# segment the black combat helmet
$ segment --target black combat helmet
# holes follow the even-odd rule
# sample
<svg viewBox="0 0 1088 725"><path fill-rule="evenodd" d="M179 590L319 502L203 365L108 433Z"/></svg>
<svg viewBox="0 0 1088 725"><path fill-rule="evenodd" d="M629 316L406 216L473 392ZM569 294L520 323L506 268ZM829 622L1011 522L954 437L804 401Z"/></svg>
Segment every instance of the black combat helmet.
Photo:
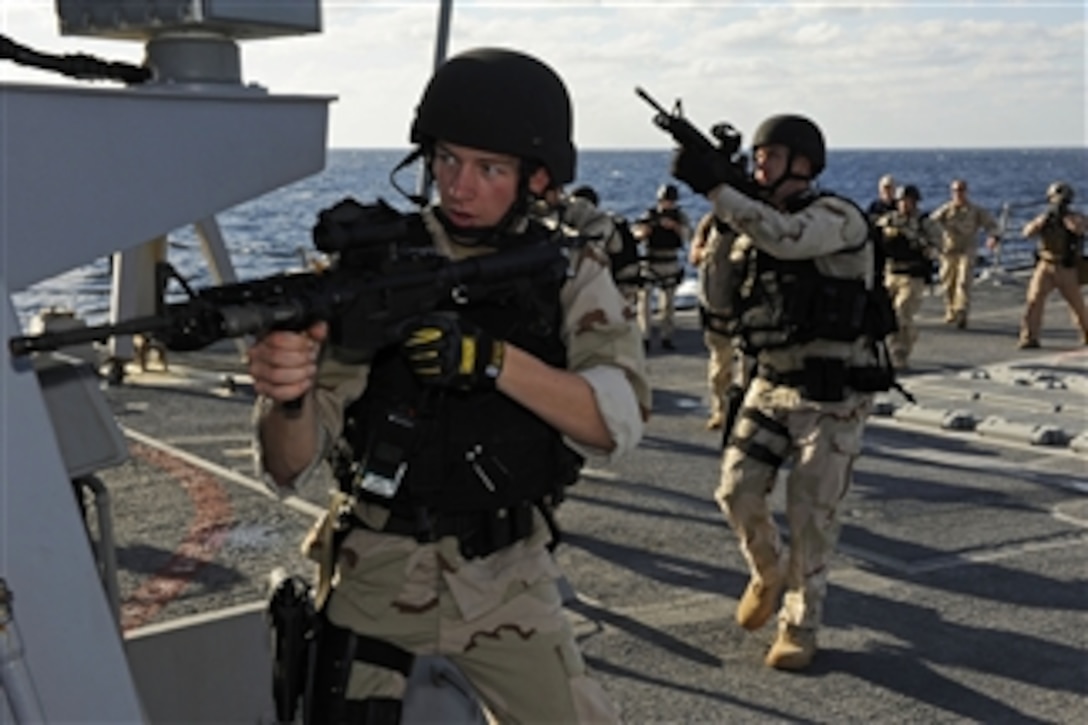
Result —
<svg viewBox="0 0 1088 725"><path fill-rule="evenodd" d="M812 166L812 177L820 175L826 164L826 149L824 137L818 126L807 117L791 114L784 114L770 117L761 123L754 135L752 143L753 149L763 146L778 144L787 147L794 154L808 158Z"/></svg>
<svg viewBox="0 0 1088 725"><path fill-rule="evenodd" d="M895 198L897 200L908 198L912 199L917 202L922 198L918 187L912 184L906 184L908 185L899 186L896 191Z"/></svg>
<svg viewBox="0 0 1088 725"><path fill-rule="evenodd" d="M1073 201L1074 193L1072 189L1067 183L1060 181L1055 181L1050 184L1046 192L1046 197L1049 203L1065 204L1069 204Z"/></svg>
<svg viewBox="0 0 1088 725"><path fill-rule="evenodd" d="M588 185L581 185L572 190L571 195L572 197L585 199L595 206L599 205L599 195L593 187Z"/></svg>
<svg viewBox="0 0 1088 725"><path fill-rule="evenodd" d="M465 52L451 58L438 68L425 89L410 131L410 141L422 145L431 144L438 140L537 161L548 170L553 185L558 186L573 180L575 172L575 149L572 142L572 113L570 99L564 83L551 68L535 58L516 51L497 48L482 48Z"/></svg>
<svg viewBox="0 0 1088 725"><path fill-rule="evenodd" d="M666 200L676 202L679 198L678 186L670 183L668 184L664 184L658 189L657 196L657 200Z"/></svg>

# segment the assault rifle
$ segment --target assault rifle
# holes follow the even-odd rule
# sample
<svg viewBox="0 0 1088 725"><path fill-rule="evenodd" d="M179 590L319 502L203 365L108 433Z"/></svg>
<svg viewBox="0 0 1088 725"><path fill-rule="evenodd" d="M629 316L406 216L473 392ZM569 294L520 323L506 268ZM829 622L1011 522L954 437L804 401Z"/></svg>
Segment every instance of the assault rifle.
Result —
<svg viewBox="0 0 1088 725"><path fill-rule="evenodd" d="M710 134L718 142L717 146L692 124L683 114L681 101L677 99L673 111L668 111L641 87L635 87L635 93L654 109L653 123L671 135L678 145L689 151L706 154L714 160L719 179L747 195L758 198L758 188L750 178L746 156L740 152L742 135L735 127L724 121L711 127Z"/></svg>
<svg viewBox="0 0 1088 725"><path fill-rule="evenodd" d="M451 262L435 250L419 216L402 214L382 200L367 206L348 198L319 213L313 232L314 246L334 260L328 270L283 274L194 291L168 264L161 284L157 314L117 323L10 338L8 347L14 357L92 342L102 342L114 335L147 334L171 351L199 350L223 339L262 334L275 329L302 331L320 319L330 322L330 341L346 362L369 362L377 350L390 343L400 324L447 301L462 303L514 290L524 277L547 274L561 280L568 272L571 246L543 236L507 250ZM178 281L189 296L184 302L166 303L161 297L170 278Z"/></svg>

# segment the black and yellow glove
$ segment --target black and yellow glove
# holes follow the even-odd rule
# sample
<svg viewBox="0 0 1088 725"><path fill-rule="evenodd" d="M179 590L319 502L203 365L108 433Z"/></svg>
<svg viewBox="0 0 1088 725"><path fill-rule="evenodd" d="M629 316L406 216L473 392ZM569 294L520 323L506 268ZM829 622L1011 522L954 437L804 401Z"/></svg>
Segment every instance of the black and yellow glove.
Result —
<svg viewBox="0 0 1088 725"><path fill-rule="evenodd" d="M494 338L474 323L454 312L431 312L415 318L403 328L402 349L408 363L420 382L429 385L442 386L461 390L494 389L504 361L505 343Z"/></svg>

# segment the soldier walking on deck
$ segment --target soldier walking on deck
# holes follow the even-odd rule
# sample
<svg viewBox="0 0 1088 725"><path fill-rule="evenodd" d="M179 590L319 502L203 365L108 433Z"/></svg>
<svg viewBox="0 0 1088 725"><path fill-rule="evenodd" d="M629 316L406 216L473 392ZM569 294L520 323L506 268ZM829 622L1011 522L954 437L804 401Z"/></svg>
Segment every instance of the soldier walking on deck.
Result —
<svg viewBox="0 0 1088 725"><path fill-rule="evenodd" d="M683 277L683 270L680 255L691 234L690 220L678 204L679 194L676 185L666 184L659 187L656 205L648 209L645 215L636 221L632 230L636 238L645 245L645 256L643 280L639 302L639 322L642 329L644 348L649 350L654 338L653 296L658 291L658 311L660 315L660 338L662 349L675 350L672 338L675 327L675 292Z"/></svg>
<svg viewBox="0 0 1088 725"><path fill-rule="evenodd" d="M558 567L549 549L554 523L551 510L563 487L577 479L582 452L616 457L637 445L650 401L640 337L597 249L574 247L568 273L528 276L496 298L472 289L399 326L370 362L344 358L324 321L303 332L273 331L251 346L249 368L258 395L258 443L262 470L280 487L292 488L327 458L340 484L337 506L313 532L311 554L336 574L319 579L320 629L308 695L306 722L399 722L407 677L415 654L444 654L460 668L497 722L617 722L618 712L588 671L561 603ZM413 233L405 242L453 259L513 252L527 244L561 244L563 231L547 228L529 215L531 201L573 179L575 165L570 100L560 76L538 59L507 49L477 49L453 57L435 71L418 104L410 135L437 187L438 200L411 217Z"/></svg>
<svg viewBox="0 0 1088 725"><path fill-rule="evenodd" d="M828 572L839 532L838 508L849 487L874 392L890 387L894 373L878 361L877 348L889 330L892 314L875 266L875 244L864 212L845 198L813 190L812 182L825 168L826 150L822 132L810 119L793 114L767 118L753 137L754 182L759 191L744 192L750 181L721 164L716 152L682 147L673 160L673 175L710 199L715 215L740 233L736 243L751 250L738 302L738 332L746 353L755 356L757 366L725 449L716 499L738 537L750 570L750 581L737 606L736 621L747 630L760 629L778 610L778 634L765 659L767 666L785 670L805 670L817 652L817 631L822 620ZM782 539L767 503L780 469L792 461L786 484L786 515L791 533L788 557L783 555Z"/></svg>
<svg viewBox="0 0 1088 725"><path fill-rule="evenodd" d="M1019 345L1021 349L1038 348L1045 302L1050 293L1056 289L1068 304L1075 324L1079 325L1082 344L1088 344L1088 316L1079 278L1079 271L1082 264L1084 238L1088 228L1088 218L1070 208L1074 195L1072 188L1064 182L1053 182L1046 191L1048 209L1026 224L1022 232L1025 238L1038 238L1037 262L1028 288L1025 311L1021 322Z"/></svg>
<svg viewBox="0 0 1088 725"><path fill-rule="evenodd" d="M919 213L920 190L914 185L900 186L896 193L898 209L880 217L875 224L880 231L886 257L884 282L892 301L898 328L887 337L892 364L899 370L909 367L909 358L919 333L913 319L922 305L924 287L931 277L932 263L939 255L940 231L934 222Z"/></svg>
<svg viewBox="0 0 1088 725"><path fill-rule="evenodd" d="M983 230L988 232L986 243L992 250L997 244L998 224L988 211L970 201L967 196L968 185L964 179L954 179L950 185L951 199L933 212L930 216L943 230L943 240L939 276L944 292L945 322L962 329L967 326L974 272L978 254L978 233Z"/></svg>

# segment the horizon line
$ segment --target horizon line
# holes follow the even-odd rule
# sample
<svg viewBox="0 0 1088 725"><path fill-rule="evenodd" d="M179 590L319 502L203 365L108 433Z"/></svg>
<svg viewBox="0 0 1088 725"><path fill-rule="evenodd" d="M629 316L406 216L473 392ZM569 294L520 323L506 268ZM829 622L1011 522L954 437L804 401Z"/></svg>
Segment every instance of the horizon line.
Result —
<svg viewBox="0 0 1088 725"><path fill-rule="evenodd" d="M828 149L828 153L847 151L908 152L923 151L927 152L940 151L1088 151L1087 146L1044 146L1022 145L1020 146L909 146L905 147L883 146L842 146ZM671 153L676 147L620 147L598 146L577 146L577 152L650 152ZM326 150L345 151L411 151L413 145L397 146L338 146L328 145Z"/></svg>

